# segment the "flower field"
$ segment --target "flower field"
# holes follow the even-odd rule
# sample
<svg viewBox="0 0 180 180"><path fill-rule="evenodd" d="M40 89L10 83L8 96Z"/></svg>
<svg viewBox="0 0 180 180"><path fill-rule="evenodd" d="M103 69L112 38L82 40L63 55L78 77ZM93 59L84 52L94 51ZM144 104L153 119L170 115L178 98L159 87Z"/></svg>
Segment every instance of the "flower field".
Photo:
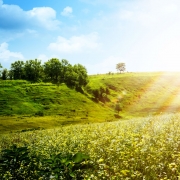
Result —
<svg viewBox="0 0 180 180"><path fill-rule="evenodd" d="M130 120L95 124L79 125L67 126L55 129L35 131L11 134L4 135L0 137L0 151L10 148L14 143L19 147L25 146L29 148L30 154L47 158L49 158L51 154L56 154L60 153L65 154L69 153L74 154L80 152L87 154L90 158L87 162L90 166L90 168L83 170L82 179L102 180L100 179L111 180L115 179L120 180L158 180L162 179L177 180L180 176L180 114L170 114L168 115L152 116L145 118L139 118Z"/></svg>

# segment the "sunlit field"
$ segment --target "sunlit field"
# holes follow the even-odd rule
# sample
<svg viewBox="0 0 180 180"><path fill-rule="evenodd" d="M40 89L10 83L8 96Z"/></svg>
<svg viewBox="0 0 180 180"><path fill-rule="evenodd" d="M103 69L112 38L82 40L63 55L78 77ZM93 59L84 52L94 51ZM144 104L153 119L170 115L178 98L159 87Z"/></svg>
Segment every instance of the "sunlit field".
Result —
<svg viewBox="0 0 180 180"><path fill-rule="evenodd" d="M179 91L180 83L180 73L172 72L155 72L151 73L130 73L118 74L102 75L90 76L90 82L87 87L96 89L107 86L110 90L110 95L108 96L112 102L106 104L105 106L109 106L112 107L118 100L122 106L122 110L121 114L125 116L138 116L157 115L163 113L170 113L179 112L180 110L179 101L180 103L180 89Z"/></svg>
<svg viewBox="0 0 180 180"><path fill-rule="evenodd" d="M157 115L167 113L176 113L180 111L180 89L179 91L180 83L180 73L174 73L154 72L152 73L138 73L108 74L89 76L89 82L84 89L84 94L78 93L74 89L70 89L63 84L59 86L49 83L38 83L32 84L27 81L18 80L16 81L0 81L0 134L11 132L22 131L33 129L48 129L63 125L76 124L84 124L88 123L114 121L121 119L130 119L136 117L145 117L151 115ZM122 111L118 113L115 109L115 105L119 103Z"/></svg>
<svg viewBox="0 0 180 180"><path fill-rule="evenodd" d="M0 139L0 150L9 148L12 144L16 144L20 147L23 146L27 146L31 153L48 158L52 154L56 154L60 152L65 154L69 153L74 154L78 152L82 152L89 155L90 159L87 161L92 167L83 171L82 179L106 179L113 180L111 179L142 180L142 179L149 180L171 179L172 180L178 179L180 173L180 114L168 114L170 115L152 116L117 122L101 123L85 125L77 125L62 127L56 129L36 131L3 135Z"/></svg>
<svg viewBox="0 0 180 180"><path fill-rule="evenodd" d="M64 157L76 157L77 153L82 153L88 158L80 165L86 165L86 168L80 168L72 174L71 169L68 172L69 179L110 180L143 180L177 180L180 176L180 107L180 86L179 73L135 73L113 74L90 76L88 85L84 89L84 94L78 93L74 90L67 87L63 84L59 86L43 83L31 84L25 81L9 81L1 82L0 97L0 102L3 108L0 109L0 163L0 179L7 180L12 179L12 168L1 169L6 161L2 160L4 150L8 150L12 149L12 145L17 145L17 148L26 147L29 154L25 154L29 159L30 165L26 166L24 160L18 171L28 180L35 179L49 179L43 175L42 170L47 170L43 164L44 160L52 159L60 153ZM58 177L55 174L56 168L52 168L48 175L50 179L66 179L61 169L57 171ZM120 112L116 112L115 105L119 103L122 109ZM73 164L77 163L68 161L63 172ZM21 150L14 148L15 152ZM33 168L28 172L28 167ZM27 174L31 173L32 177Z"/></svg>
<svg viewBox="0 0 180 180"><path fill-rule="evenodd" d="M180 180L180 0L51 0L36 0L32 1L24 0L0 0L0 180Z"/></svg>

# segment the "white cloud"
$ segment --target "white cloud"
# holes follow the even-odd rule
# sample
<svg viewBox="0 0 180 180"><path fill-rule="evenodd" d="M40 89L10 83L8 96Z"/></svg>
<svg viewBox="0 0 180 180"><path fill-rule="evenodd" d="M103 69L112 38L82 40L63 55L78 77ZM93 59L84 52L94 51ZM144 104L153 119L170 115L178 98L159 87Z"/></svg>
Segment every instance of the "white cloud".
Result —
<svg viewBox="0 0 180 180"><path fill-rule="evenodd" d="M34 8L31 10L27 12L26 12L30 19L35 21L37 23L46 28L51 30L52 29L57 29L60 23L57 19L56 21L56 11L53 9L49 7L41 7L37 8Z"/></svg>
<svg viewBox="0 0 180 180"><path fill-rule="evenodd" d="M65 7L61 13L62 16L70 16L68 17L72 16L73 9L71 9L73 8L68 6L66 7Z"/></svg>
<svg viewBox="0 0 180 180"><path fill-rule="evenodd" d="M5 41L4 43L0 44L0 60L5 61L9 61L10 59L10 61L15 58L17 59L15 60L20 59L20 60L24 59L23 55L19 52L12 52L8 49L8 45Z"/></svg>
<svg viewBox="0 0 180 180"><path fill-rule="evenodd" d="M18 6L16 5L11 5L3 4L3 1L1 0L0 3L0 29L11 29L9 30L16 29L23 29L35 27L41 27L52 30L53 29L57 29L60 23L56 18L56 11L53 9L49 7L43 7L33 8L33 9L29 11L25 11Z"/></svg>
<svg viewBox="0 0 180 180"><path fill-rule="evenodd" d="M67 39L61 36L58 36L57 41L53 43L50 43L48 47L49 50L61 53L71 53L88 52L90 50L92 50L100 47L100 44L96 41L98 41L98 34L96 33L90 33L92 34L77 36L73 36L69 39Z"/></svg>
<svg viewBox="0 0 180 180"><path fill-rule="evenodd" d="M25 24L27 16L26 15L22 9L18 6L14 5L9 5L3 4L1 1L0 6L0 28L4 29L8 29L12 28L15 29L24 27L26 23Z"/></svg>

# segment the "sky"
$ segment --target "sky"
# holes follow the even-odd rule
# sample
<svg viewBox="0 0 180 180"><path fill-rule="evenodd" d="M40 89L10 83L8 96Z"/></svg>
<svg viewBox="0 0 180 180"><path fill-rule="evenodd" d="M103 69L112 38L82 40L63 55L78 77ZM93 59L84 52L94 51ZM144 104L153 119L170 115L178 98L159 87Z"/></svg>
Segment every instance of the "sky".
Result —
<svg viewBox="0 0 180 180"><path fill-rule="evenodd" d="M98 74L112 72L116 72L116 64L122 62L126 64L126 71L131 72L176 71L180 71L180 1L178 0L93 0L33 0L29 1L17 0L0 0L0 62L4 68L10 68L12 62L19 60L39 59L43 63L52 58L67 59L70 64L81 64L87 68L88 74Z"/></svg>

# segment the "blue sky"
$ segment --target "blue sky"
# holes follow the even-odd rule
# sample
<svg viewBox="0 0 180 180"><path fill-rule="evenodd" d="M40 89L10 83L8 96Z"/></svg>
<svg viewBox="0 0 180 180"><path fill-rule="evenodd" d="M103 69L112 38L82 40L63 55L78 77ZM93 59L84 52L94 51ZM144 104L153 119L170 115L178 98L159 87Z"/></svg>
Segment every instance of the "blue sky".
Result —
<svg viewBox="0 0 180 180"><path fill-rule="evenodd" d="M44 62L51 58L55 57L61 59L67 59L71 64L75 64L79 63L83 65L87 68L89 74L106 73L110 71L116 72L116 64L120 62L125 62L127 71L133 72L142 71L180 71L180 0L174 0L106 0L38 0L27 1L17 0L0 0L0 62L5 68L10 68L11 63L17 60L28 60L37 58Z"/></svg>

